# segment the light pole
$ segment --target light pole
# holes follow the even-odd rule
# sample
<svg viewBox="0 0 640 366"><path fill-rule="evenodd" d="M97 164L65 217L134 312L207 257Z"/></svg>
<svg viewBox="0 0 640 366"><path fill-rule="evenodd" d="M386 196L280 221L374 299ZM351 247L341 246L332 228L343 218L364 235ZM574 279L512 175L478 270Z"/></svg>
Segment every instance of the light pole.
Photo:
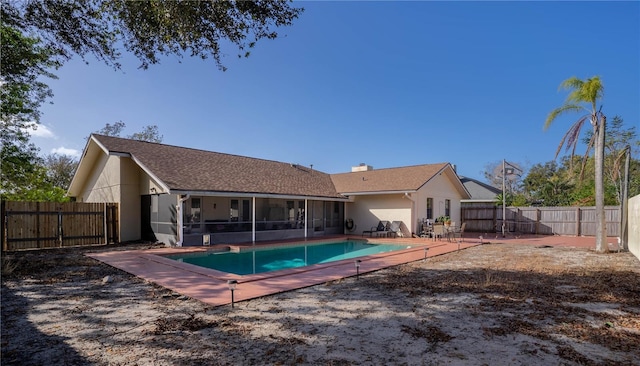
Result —
<svg viewBox="0 0 640 366"><path fill-rule="evenodd" d="M504 239L505 235L505 231L506 213L506 192L505 188L506 174L505 168L506 162L505 164L505 159L503 159L502 164L502 198L503 202L502 206L503 210L502 215L502 236Z"/></svg>
<svg viewBox="0 0 640 366"><path fill-rule="evenodd" d="M356 260L355 262L355 266L357 274L357 278L359 281L359 271L361 260Z"/></svg>
<svg viewBox="0 0 640 366"><path fill-rule="evenodd" d="M229 288L231 292L231 305L233 309L234 307L234 292L238 283L237 280L228 280L227 283Z"/></svg>
<svg viewBox="0 0 640 366"><path fill-rule="evenodd" d="M506 227L506 175L520 175L522 172L522 170L503 159L502 164L502 209L503 207L502 216L502 236L505 237ZM516 173L517 169L520 173ZM507 164L509 166L507 169Z"/></svg>

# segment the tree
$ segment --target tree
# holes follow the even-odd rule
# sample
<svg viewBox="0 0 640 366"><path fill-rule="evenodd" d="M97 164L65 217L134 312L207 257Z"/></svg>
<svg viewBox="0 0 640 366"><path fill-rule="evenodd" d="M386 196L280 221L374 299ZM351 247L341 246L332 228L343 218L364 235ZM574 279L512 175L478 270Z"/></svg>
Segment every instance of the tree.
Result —
<svg viewBox="0 0 640 366"><path fill-rule="evenodd" d="M68 155L50 154L45 157L44 162L44 166L47 171L47 175L51 184L64 190L65 192L68 189L78 164L78 161Z"/></svg>
<svg viewBox="0 0 640 366"><path fill-rule="evenodd" d="M159 131L157 125L148 125L150 126L145 126L141 132L138 132L128 136L128 138L141 141L153 142L158 143L162 142L163 136L159 134Z"/></svg>
<svg viewBox="0 0 640 366"><path fill-rule="evenodd" d="M67 1L47 0L28 0L18 1L2 0L3 16L28 34L35 34L44 40L47 47L56 52L62 60L68 60L75 54L85 57L88 53L114 67L119 68L120 46L140 59L142 69L158 63L161 56L174 55L180 58L186 55L203 59L213 58L218 68L224 70L222 44L229 44L238 47L238 57L248 57L250 49L261 39L276 39L278 35L274 28L291 25L304 9L291 7L290 1L283 0L265 1L185 1L164 0L148 1L104 0Z"/></svg>
<svg viewBox="0 0 640 366"><path fill-rule="evenodd" d="M614 116L612 120L608 122L605 140L605 150L604 175L608 182L615 187L616 200L618 205L622 202L622 189L624 176L623 171L624 160L627 147L629 147L631 156L633 156L640 146L640 140L637 139L636 126L625 129L623 119L619 116ZM593 131L587 131L586 136L583 140L586 144L593 138Z"/></svg>
<svg viewBox="0 0 640 366"><path fill-rule="evenodd" d="M550 112L545 121L544 128L547 129L559 116L569 112L585 113L572 125L562 139L556 152L556 159L565 143L567 150L571 148L571 157L574 155L581 129L587 120L592 124L593 136L587 146L583 166L592 147L594 147L595 181L596 248L596 252L608 252L608 246L606 239L604 205L604 181L603 176L605 137L606 131L606 116L601 112L602 106L598 107L598 102L603 98L604 87L599 77L595 76L584 81L575 77L564 80L560 85L560 89L571 90L564 104Z"/></svg>
<svg viewBox="0 0 640 366"><path fill-rule="evenodd" d="M547 206L560 206L572 204L573 199L572 197L573 185L567 177L566 171L560 168L555 160L542 164L540 163L533 166L527 175L524 179L524 190L532 202L541 203Z"/></svg>
<svg viewBox="0 0 640 366"><path fill-rule="evenodd" d="M48 69L60 66L52 57L52 53L41 45L38 39L24 36L20 31L6 23L4 18L5 8L2 12L3 17L0 21L0 49L2 60L0 65L0 196L4 199L18 199L25 196L25 188L30 187L46 191L51 187L38 187L37 183L47 182L42 175L41 160L38 156L38 148L29 142L29 135L26 131L28 126L39 121L40 116L39 107L51 95L51 91L41 78L45 76L56 78Z"/></svg>
<svg viewBox="0 0 640 366"><path fill-rule="evenodd" d="M218 68L224 70L222 45L237 45L240 57L247 57L258 40L278 38L275 28L291 25L304 9L292 7L289 1L180 1L166 0L144 1L107 0L58 1L54 0L0 0L0 47L0 120L1 164L0 195L16 197L14 190L32 186L24 184L30 174L41 171L42 165L36 165L37 149L29 142L29 136L25 129L30 124L39 122L41 104L52 97L52 90L43 82L43 77L55 78L51 71L77 54L85 60L90 55L117 69L121 55L120 46L140 59L142 69L158 63L163 56L213 58ZM159 139L152 127L142 138ZM31 178L31 182L46 182L39 176Z"/></svg>
<svg viewBox="0 0 640 366"><path fill-rule="evenodd" d="M162 142L163 136L159 134L159 130L157 125L149 125L143 127L142 131L129 135L125 138L136 140L159 143ZM95 132L95 133L107 136L111 136L118 137L121 135L123 129L126 128L126 124L121 121L117 121L113 125L108 123L101 129Z"/></svg>
<svg viewBox="0 0 640 366"><path fill-rule="evenodd" d="M112 125L108 123L106 123L105 127L97 131L96 132L96 133L107 136L120 136L120 135L122 131L126 126L125 122L119 121L117 122L116 122Z"/></svg>
<svg viewBox="0 0 640 366"><path fill-rule="evenodd" d="M486 181L490 185L499 189L502 189L502 161L498 161L485 164L485 169L483 173ZM517 171L512 174L507 174L505 177L505 189L507 192L518 193L522 192L522 176L520 173L522 170L522 165L515 163L508 163L517 169L515 170L520 170L520 172Z"/></svg>

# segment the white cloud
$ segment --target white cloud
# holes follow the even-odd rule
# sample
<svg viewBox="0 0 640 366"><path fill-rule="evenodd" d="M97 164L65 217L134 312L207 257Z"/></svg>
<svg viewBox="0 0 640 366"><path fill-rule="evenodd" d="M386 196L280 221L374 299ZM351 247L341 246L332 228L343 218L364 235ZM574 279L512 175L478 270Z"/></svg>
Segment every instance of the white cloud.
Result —
<svg viewBox="0 0 640 366"><path fill-rule="evenodd" d="M67 155L72 157L79 158L81 153L79 150L62 147L58 147L60 148L55 148L51 150L51 154Z"/></svg>
<svg viewBox="0 0 640 366"><path fill-rule="evenodd" d="M32 123L29 127L25 129L29 134L29 135L37 137L46 138L51 138L55 139L56 137L52 130L44 124L40 124Z"/></svg>

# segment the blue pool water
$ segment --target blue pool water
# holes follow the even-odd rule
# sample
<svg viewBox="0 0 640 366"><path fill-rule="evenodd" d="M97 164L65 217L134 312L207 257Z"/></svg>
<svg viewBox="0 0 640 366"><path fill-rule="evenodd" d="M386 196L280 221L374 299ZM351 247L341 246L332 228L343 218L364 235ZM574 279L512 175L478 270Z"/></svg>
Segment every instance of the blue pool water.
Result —
<svg viewBox="0 0 640 366"><path fill-rule="evenodd" d="M405 245L381 244L373 244L356 241L341 242L270 248L257 248L239 252L197 253L174 255L167 256L168 258L224 272L242 275L261 273L279 270L360 257L375 254L406 249L411 247Z"/></svg>

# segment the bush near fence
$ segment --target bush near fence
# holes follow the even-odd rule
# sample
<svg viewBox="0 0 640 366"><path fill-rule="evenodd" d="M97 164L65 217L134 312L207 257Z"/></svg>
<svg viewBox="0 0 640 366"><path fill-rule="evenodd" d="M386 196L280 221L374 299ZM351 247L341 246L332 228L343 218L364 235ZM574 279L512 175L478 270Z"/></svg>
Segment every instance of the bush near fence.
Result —
<svg viewBox="0 0 640 366"><path fill-rule="evenodd" d="M595 236L596 227L595 220L595 206L587 207L506 207L506 231L524 234L562 235ZM503 220L503 207L485 203L463 203L461 209L462 222L466 222L466 231L481 232L501 232ZM620 206L605 206L606 236L620 236Z"/></svg>
<svg viewBox="0 0 640 366"><path fill-rule="evenodd" d="M31 202L3 201L0 206L2 221L2 251L9 251L77 246L100 245L118 242L118 203L88 203L70 202L66 203L48 202Z"/></svg>

